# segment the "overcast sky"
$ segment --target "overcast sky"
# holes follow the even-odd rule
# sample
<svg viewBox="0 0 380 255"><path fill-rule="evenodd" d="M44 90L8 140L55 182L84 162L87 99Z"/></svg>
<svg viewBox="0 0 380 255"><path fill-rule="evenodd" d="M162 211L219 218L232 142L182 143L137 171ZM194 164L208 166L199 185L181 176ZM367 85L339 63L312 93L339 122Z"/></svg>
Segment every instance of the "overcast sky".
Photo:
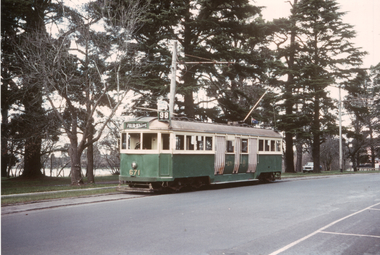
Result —
<svg viewBox="0 0 380 255"><path fill-rule="evenodd" d="M363 67L368 68L368 67L377 65L380 61L380 0L337 0L341 8L341 12L347 12L347 14L343 16L343 22L347 23L354 26L354 29L357 33L357 37L353 40L357 47L361 47L363 50L368 52L368 54L364 59ZM254 0L256 6L267 6L262 12L264 20L270 21L275 18L286 17L290 16L290 6L289 1L283 0Z"/></svg>

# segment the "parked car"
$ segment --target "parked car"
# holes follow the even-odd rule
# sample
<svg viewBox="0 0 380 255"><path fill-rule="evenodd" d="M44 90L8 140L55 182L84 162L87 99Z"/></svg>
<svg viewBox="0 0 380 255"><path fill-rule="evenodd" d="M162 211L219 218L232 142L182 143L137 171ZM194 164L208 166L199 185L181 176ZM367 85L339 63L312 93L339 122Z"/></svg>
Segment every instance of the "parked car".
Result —
<svg viewBox="0 0 380 255"><path fill-rule="evenodd" d="M303 173L308 172L313 172L314 168L314 163L312 162L307 162L307 164L303 166ZM320 164L320 170L322 170L322 166Z"/></svg>
<svg viewBox="0 0 380 255"><path fill-rule="evenodd" d="M303 166L303 173L308 172L313 172L314 164L313 162L307 162L307 164Z"/></svg>

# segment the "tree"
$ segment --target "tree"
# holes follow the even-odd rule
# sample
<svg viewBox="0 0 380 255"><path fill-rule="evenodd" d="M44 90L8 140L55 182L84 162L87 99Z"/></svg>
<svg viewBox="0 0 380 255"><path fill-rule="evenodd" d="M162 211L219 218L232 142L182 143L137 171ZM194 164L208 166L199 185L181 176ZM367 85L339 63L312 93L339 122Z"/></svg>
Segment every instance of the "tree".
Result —
<svg viewBox="0 0 380 255"><path fill-rule="evenodd" d="M308 112L305 116L308 123L306 130L310 132L314 167L314 171L320 172L320 146L323 141L324 134L334 131L334 119L330 112L333 107L333 103L327 92L327 87L333 84L340 79L345 79L352 71L346 67L355 66L359 66L362 62L361 58L365 53L356 48L350 40L355 36L352 26L342 22L342 17L344 13L340 12L337 3L333 0L301 0L293 6L292 17L296 22L297 56L295 60L299 69L299 77L297 81L302 92L303 104L302 108Z"/></svg>
<svg viewBox="0 0 380 255"><path fill-rule="evenodd" d="M350 138L354 140L351 147L351 157L358 157L358 153L367 148L371 151L370 159L373 169L375 166L376 146L377 144L375 136L375 131L379 125L379 107L378 105L380 97L379 98L380 87L377 79L378 73L377 67L370 67L370 74L365 70L358 70L356 77L344 85L348 93L344 101L345 107L352 116L351 123L353 130L349 134ZM358 161L357 158L353 158L353 162ZM360 163L366 163L365 161Z"/></svg>
<svg viewBox="0 0 380 255"><path fill-rule="evenodd" d="M293 137L297 134L298 145L297 148L297 157L298 167L302 172L302 161L298 160L302 158L302 145L300 135L300 112L296 112L295 106L300 98L297 99L297 83L295 80L299 75L297 71L299 70L295 60L297 56L298 41L297 43L296 38L298 31L296 25L297 21L294 14L287 19L282 19L274 20L273 25L276 27L273 40L277 48L277 59L283 59L283 66L278 66L276 72L282 75L287 74L287 81L283 83L282 90L282 95L279 97L284 101L282 106L285 110L285 114L280 115L279 126L280 130L285 131L285 172L295 172L294 168ZM291 4L293 8L291 13L294 13L298 0L294 0Z"/></svg>
<svg viewBox="0 0 380 255"><path fill-rule="evenodd" d="M130 1L130 9L124 9L124 23L119 23L112 31L105 19L105 33L96 35L110 40L113 44L103 44L99 47L99 57L90 62L87 58L83 61L78 55L71 54L71 39L77 39L78 44L84 38L76 35L81 32L78 26L68 27L67 31L61 32L57 38L44 34L36 34L32 37L28 37L20 49L19 58L24 61L26 73L23 77L24 81L38 80L42 83L41 89L45 98L61 123L70 141L69 153L71 164L71 183L80 185L83 181L81 174L81 164L80 160L83 150L91 144L99 140L103 131L128 93L129 80L134 74L134 69L130 68L122 76L124 84L116 82L112 83L102 82L105 74L112 79L110 74L113 69L107 69L106 62L100 60L100 56L105 56L105 61L110 59L115 48L119 50L121 58L113 62L108 62L109 66L114 67L121 63L131 67L126 44L134 30L134 25L138 23L143 15L143 8L138 8L140 1ZM72 10L65 8L68 17L75 19L80 19L81 15ZM98 11L107 10L110 6L99 3L90 5ZM111 109L107 114L101 111L100 107L105 100ZM88 31L84 28L91 25L98 16L90 16L89 23L82 24L82 31ZM120 85L120 93L116 93L119 101L111 100L114 93L112 91L116 88L115 84ZM91 125L96 118L99 126L94 133ZM96 76L88 73L87 63L91 63L91 70L95 70ZM116 43L123 39L122 46ZM87 138L94 134L93 138ZM80 47L75 50L80 51Z"/></svg>
<svg viewBox="0 0 380 255"><path fill-rule="evenodd" d="M205 1L168 1L157 0L151 1L145 26L134 35L148 67L144 73L145 82L137 84L136 88L146 92L150 97L136 103L155 108L156 98L167 95L169 81L168 76L171 52L169 39L176 39L179 43L180 53L178 58L181 69L177 84L177 91L182 97L183 101L178 99L176 103L178 107L177 113L183 114L191 118L196 118L204 120L210 119L218 121L241 120L264 91L260 83L266 80L265 73L271 56L270 52L265 46L267 37L270 33L260 16L260 8L252 5L246 0L224 1L209 0ZM210 109L201 107L204 102L216 101L220 107ZM201 62L212 62L215 61L231 62L235 64L226 65L197 63ZM207 100L194 100L201 93L207 95Z"/></svg>
<svg viewBox="0 0 380 255"><path fill-rule="evenodd" d="M41 152L43 141L47 139L52 135L50 132L56 132L58 126L50 126L48 112L44 111L43 106L43 100L39 87L34 85L39 82L35 80L29 80L29 83L23 82L17 78L22 74L22 64L16 56L17 49L13 45L19 42L23 36L35 33L46 33L45 24L59 18L60 14L56 9L57 6L50 1L41 0L35 1L8 1L6 0L2 2L2 53L2 74L4 87L2 85L2 117L4 125L2 123L2 173L4 176L9 154L7 153L9 143L16 135L18 140L23 143L24 170L22 173L23 177L32 178L42 176L41 169ZM10 108L16 108L12 117L8 115Z"/></svg>

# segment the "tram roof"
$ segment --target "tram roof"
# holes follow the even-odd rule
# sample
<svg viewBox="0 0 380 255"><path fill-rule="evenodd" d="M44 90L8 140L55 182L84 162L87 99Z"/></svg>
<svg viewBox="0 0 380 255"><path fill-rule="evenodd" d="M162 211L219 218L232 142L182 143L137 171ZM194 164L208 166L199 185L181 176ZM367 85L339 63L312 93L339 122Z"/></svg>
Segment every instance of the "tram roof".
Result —
<svg viewBox="0 0 380 255"><path fill-rule="evenodd" d="M197 121L177 120L175 119L171 120L170 127L168 122L161 122L155 117L140 117L127 122L149 122L149 129L158 130L170 130L188 132L214 133L221 134L226 134L233 135L231 134L256 136L281 138L282 136L277 132L273 130L250 127L239 126L223 124L202 122Z"/></svg>

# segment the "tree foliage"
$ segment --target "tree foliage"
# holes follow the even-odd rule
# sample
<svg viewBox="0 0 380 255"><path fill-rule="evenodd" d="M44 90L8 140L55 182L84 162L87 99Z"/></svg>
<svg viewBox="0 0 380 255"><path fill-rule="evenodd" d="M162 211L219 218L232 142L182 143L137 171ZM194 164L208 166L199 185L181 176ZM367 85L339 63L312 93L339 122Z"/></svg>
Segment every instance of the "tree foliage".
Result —
<svg viewBox="0 0 380 255"><path fill-rule="evenodd" d="M135 85L146 97L137 101L137 105L155 108L157 98L166 97L169 87L169 74L171 59L171 40L177 40L180 46L178 60L180 70L177 82L177 93L181 95L176 99L177 112L191 118L196 118L205 120L209 118L217 121L242 120L251 107L264 91L258 84L267 80L265 74L271 55L266 45L270 31L266 29L265 24L260 17L260 8L252 5L247 0L221 1L210 0L204 1L169 1L153 0L149 6L148 13L144 25L134 36L140 51L144 56L143 61L148 64L143 75L145 79ZM202 62L229 62L232 64L201 64ZM219 107L204 107L209 103Z"/></svg>
<svg viewBox="0 0 380 255"><path fill-rule="evenodd" d="M350 67L360 66L364 53L354 46L351 40L355 37L355 33L351 25L345 23L341 20L344 13L340 12L338 4L332 0L300 0L293 5L290 20L282 23L282 36L278 41L278 46L286 42L290 45L279 49L279 56L285 59L287 66L282 72L292 76L292 79L287 82L284 87L288 92L284 92L286 113L282 119L283 123L281 129L290 133L302 134L303 139L309 140L313 154L314 167L315 171L319 171L320 159L320 146L326 133L334 133L335 127L335 117L331 114L335 104L328 94L328 87L348 78L352 71ZM288 42L289 33L295 35L294 42ZM290 63L290 57L294 57L294 63ZM289 88L293 95L289 95ZM293 124L297 124L298 128Z"/></svg>

